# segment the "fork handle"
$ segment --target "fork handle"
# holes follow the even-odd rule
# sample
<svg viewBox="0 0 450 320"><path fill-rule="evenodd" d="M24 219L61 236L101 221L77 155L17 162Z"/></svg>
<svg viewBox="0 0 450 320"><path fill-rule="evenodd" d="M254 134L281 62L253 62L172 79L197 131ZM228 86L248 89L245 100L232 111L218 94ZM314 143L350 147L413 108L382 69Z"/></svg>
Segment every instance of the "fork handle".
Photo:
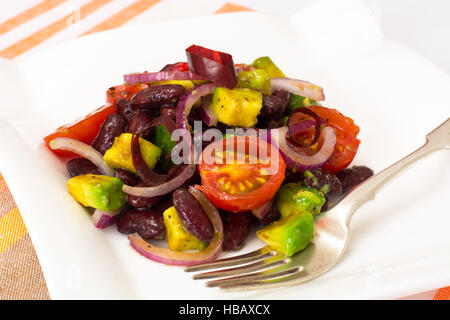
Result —
<svg viewBox="0 0 450 320"><path fill-rule="evenodd" d="M426 136L426 141L424 145L418 149L392 165L378 173L356 187L341 201L340 205L348 206L346 221L348 224L354 212L362 205L368 201L374 199L376 194L384 187L396 177L407 170L413 165L424 158L433 153L440 150L450 150L450 118L449 118Z"/></svg>

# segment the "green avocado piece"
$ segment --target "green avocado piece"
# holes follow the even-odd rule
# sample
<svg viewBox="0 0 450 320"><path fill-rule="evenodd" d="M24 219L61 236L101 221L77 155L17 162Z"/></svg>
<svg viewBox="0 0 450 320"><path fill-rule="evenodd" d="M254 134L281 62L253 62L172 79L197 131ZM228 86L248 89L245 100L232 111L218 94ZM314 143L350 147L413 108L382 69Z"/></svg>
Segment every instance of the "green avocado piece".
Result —
<svg viewBox="0 0 450 320"><path fill-rule="evenodd" d="M247 88L260 90L264 94L269 95L271 94L270 79L269 75L265 70L261 69L254 69L247 71L242 71L237 74L237 82L236 87L241 88Z"/></svg>
<svg viewBox="0 0 450 320"><path fill-rule="evenodd" d="M164 171L168 170L174 165L170 158L167 157L171 152L174 147L176 146L177 142L172 140L171 135L164 125L159 125L155 127L153 139L153 143L157 146L162 149L162 155L159 161L158 167Z"/></svg>
<svg viewBox="0 0 450 320"><path fill-rule="evenodd" d="M291 93L288 105L288 111L292 111L298 108L308 107L309 106L319 105L321 104L316 101L303 96Z"/></svg>
<svg viewBox="0 0 450 320"><path fill-rule="evenodd" d="M299 183L289 183L282 186L277 193L276 204L277 208L280 213L281 217L285 217L291 214L303 212L308 212L312 214L318 214L326 200L323 193L313 188L303 186Z"/></svg>
<svg viewBox="0 0 450 320"><path fill-rule="evenodd" d="M285 255L290 256L303 249L311 242L314 236L314 222L313 215L308 212L300 212L288 215L257 231L258 238L265 242L271 248Z"/></svg>
<svg viewBox="0 0 450 320"><path fill-rule="evenodd" d="M211 107L212 111L217 115L219 121L229 126L244 127L253 127L257 122L257 117L259 114L262 107L262 95L259 91L247 88L239 88L229 89L222 87L216 87L213 92Z"/></svg>
<svg viewBox="0 0 450 320"><path fill-rule="evenodd" d="M286 77L284 74L267 55L263 57L258 58L250 65L258 69L262 69L266 71L271 78L282 77Z"/></svg>
<svg viewBox="0 0 450 320"><path fill-rule="evenodd" d="M69 192L78 202L85 206L107 211L116 210L122 207L126 201L126 196L122 189L123 183L119 178L102 175L85 174L87 175L82 175L73 177L67 181Z"/></svg>

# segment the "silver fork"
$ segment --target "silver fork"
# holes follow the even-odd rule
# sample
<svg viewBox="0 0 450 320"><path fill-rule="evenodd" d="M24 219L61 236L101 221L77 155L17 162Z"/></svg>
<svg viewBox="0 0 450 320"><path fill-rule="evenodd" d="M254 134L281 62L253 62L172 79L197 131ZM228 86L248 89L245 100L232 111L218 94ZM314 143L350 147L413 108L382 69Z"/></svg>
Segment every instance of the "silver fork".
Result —
<svg viewBox="0 0 450 320"><path fill-rule="evenodd" d="M359 207L368 201L374 199L376 194L386 185L396 177L418 161L439 150L450 150L450 117L445 122L428 134L424 145L412 153L375 175L356 187L342 199L339 203L326 213L318 215L315 220L315 238L305 249L290 257L284 256L266 246L249 253L229 258L222 259L209 263L187 267L185 271L190 272L221 268L223 269L193 275L193 279L203 279L222 278L217 280L213 280L206 283L207 287L219 287L226 290L250 290L270 288L304 283L322 275L336 265L344 255L349 239L349 226L352 215Z"/></svg>

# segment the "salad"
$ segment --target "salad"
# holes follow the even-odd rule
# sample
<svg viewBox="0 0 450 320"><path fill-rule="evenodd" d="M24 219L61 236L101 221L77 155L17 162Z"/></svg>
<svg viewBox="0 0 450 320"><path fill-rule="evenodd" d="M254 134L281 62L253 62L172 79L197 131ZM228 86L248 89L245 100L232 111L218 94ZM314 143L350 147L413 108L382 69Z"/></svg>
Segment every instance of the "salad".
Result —
<svg viewBox="0 0 450 320"><path fill-rule="evenodd" d="M132 247L145 257L161 263L175 265L194 265L215 260L223 250L237 250L244 246L253 226L257 227L256 236L277 252L290 256L305 248L314 239L314 217L330 208L349 190L372 175L372 170L364 166L348 167L356 155L360 141L357 137L359 128L352 119L335 109L324 106L325 95L322 88L310 82L287 77L268 56L260 57L250 63L235 64L230 54L194 45L186 49L187 62L168 64L159 71L125 74L123 84L111 87L106 91L106 104L83 118L60 128L43 138L48 148L65 162L70 177L67 182L68 192L91 213L94 226L101 229L114 225L118 231L127 235ZM157 246L153 240L167 240L167 247Z"/></svg>

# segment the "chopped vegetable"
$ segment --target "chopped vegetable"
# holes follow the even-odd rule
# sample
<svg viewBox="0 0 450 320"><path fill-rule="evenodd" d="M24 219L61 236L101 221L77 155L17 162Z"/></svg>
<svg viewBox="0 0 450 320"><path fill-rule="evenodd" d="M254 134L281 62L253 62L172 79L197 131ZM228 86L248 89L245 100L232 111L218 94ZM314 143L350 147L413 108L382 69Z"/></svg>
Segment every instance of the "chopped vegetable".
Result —
<svg viewBox="0 0 450 320"><path fill-rule="evenodd" d="M132 133L124 133L115 139L115 140L111 148L107 150L103 158L106 163L110 166L114 168L120 168L125 169L134 173L137 173L135 168L133 164L131 153L131 147ZM142 155L145 161L150 168L154 168L156 164L158 159L161 155L162 151L161 149L150 142L142 138L139 138Z"/></svg>
<svg viewBox="0 0 450 320"><path fill-rule="evenodd" d="M273 78L280 78L285 77L284 73L281 71L269 57L265 56L266 57L261 57L256 59L251 65L251 66L256 68L265 70L270 77Z"/></svg>
<svg viewBox="0 0 450 320"><path fill-rule="evenodd" d="M271 93L270 82L270 78L268 74L265 70L261 69L256 69L248 71L242 71L238 73L237 77L237 81L236 88L247 88L260 90L263 94L270 95Z"/></svg>
<svg viewBox="0 0 450 320"><path fill-rule="evenodd" d="M158 165L161 170L168 171L173 165L172 160L166 156L171 154L172 149L174 148L177 143L176 141L173 141L171 135L164 125L159 125L155 127L154 136L152 140L155 145L159 147L162 151L162 155Z"/></svg>
<svg viewBox="0 0 450 320"><path fill-rule="evenodd" d="M247 127L253 127L257 122L257 117L262 107L262 94L258 91L245 88L228 89L223 87L218 87L214 89L212 101L212 109L217 116L219 121L230 126Z"/></svg>
<svg viewBox="0 0 450 320"><path fill-rule="evenodd" d="M165 210L163 214L164 218L164 222L167 232L167 239L170 250L179 251L196 250L201 251L207 247L208 243L200 240L185 229L181 220L174 206L173 206Z"/></svg>
<svg viewBox="0 0 450 320"><path fill-rule="evenodd" d="M194 82L190 80L168 80L166 81L161 81L153 82L152 81L151 86L156 86L170 84L175 84L183 86L186 90L189 90L193 88L194 86Z"/></svg>
<svg viewBox="0 0 450 320"><path fill-rule="evenodd" d="M314 222L313 215L308 212L300 212L298 213L294 213L284 217L261 229L256 232L257 236L263 241L267 243L271 248L285 255L290 256L303 249L311 242L314 236Z"/></svg>
<svg viewBox="0 0 450 320"><path fill-rule="evenodd" d="M308 107L310 106L316 105L320 104L316 101L312 99L296 94L291 93L288 106L289 111L292 111L298 108Z"/></svg>
<svg viewBox="0 0 450 320"><path fill-rule="evenodd" d="M285 217L291 214L306 212L314 214L320 213L320 210L326 199L322 193L316 189L302 186L300 183L289 183L284 185L279 189L276 200L276 206L282 217Z"/></svg>
<svg viewBox="0 0 450 320"><path fill-rule="evenodd" d="M107 211L117 210L125 204L126 200L126 196L122 191L123 184L119 178L100 175L87 174L73 177L67 181L67 186L71 195L81 204L87 207L92 207L100 210Z"/></svg>

